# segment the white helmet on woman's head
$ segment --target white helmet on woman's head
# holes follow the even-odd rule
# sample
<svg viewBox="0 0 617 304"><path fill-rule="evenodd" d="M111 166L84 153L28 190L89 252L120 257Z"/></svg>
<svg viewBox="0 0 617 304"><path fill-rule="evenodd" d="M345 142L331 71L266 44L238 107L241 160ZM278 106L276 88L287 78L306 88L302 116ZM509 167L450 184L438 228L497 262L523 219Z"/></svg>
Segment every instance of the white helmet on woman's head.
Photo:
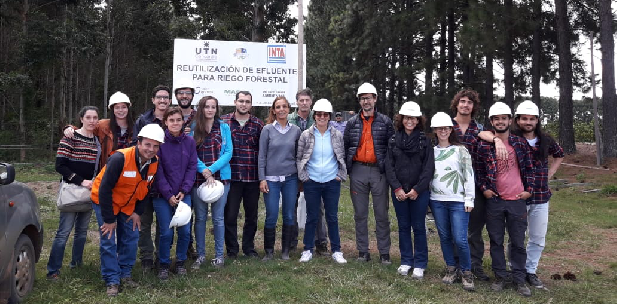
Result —
<svg viewBox="0 0 617 304"><path fill-rule="evenodd" d="M110 96L109 103L108 108L111 109L114 107L112 106L118 103L127 103L128 106L132 105L131 104L129 97L125 94L119 91Z"/></svg>
<svg viewBox="0 0 617 304"><path fill-rule="evenodd" d="M420 107L417 103L412 101L409 101L404 103L399 111L400 116L401 115L414 117L418 117L422 116L422 111L421 113Z"/></svg>
<svg viewBox="0 0 617 304"><path fill-rule="evenodd" d="M157 141L162 144L164 141L165 134L163 130L158 124L154 123L150 124L148 124L143 127L140 131L138 135L138 137L143 137L151 139Z"/></svg>
<svg viewBox="0 0 617 304"><path fill-rule="evenodd" d="M209 187L206 183L202 183L199 187L197 191L198 196L203 202L208 203L213 203L217 201L223 196L224 192L224 185L219 181L215 179L214 185Z"/></svg>
<svg viewBox="0 0 617 304"><path fill-rule="evenodd" d="M315 103L312 110L315 112L326 112L331 113L333 112L333 108L330 102L326 99L320 99L315 102Z"/></svg>
<svg viewBox="0 0 617 304"><path fill-rule="evenodd" d="M173 217L169 225L169 228L176 227L180 227L185 225L189 223L191 216L191 207L189 206L185 203L181 201L182 202L179 202L177 206Z"/></svg>
<svg viewBox="0 0 617 304"><path fill-rule="evenodd" d="M524 100L526 101L521 102L516 109L515 115L530 115L539 116L539 109L537 105L536 104L529 100Z"/></svg>
<svg viewBox="0 0 617 304"><path fill-rule="evenodd" d="M439 127L453 127L453 125L452 120L450 116L444 112L438 112L432 117L431 122L431 126L432 128Z"/></svg>
<svg viewBox="0 0 617 304"><path fill-rule="evenodd" d="M512 112L509 106L506 104L502 102L494 102L496 103L492 105L489 110L489 118L490 118L497 115L507 115L512 116Z"/></svg>

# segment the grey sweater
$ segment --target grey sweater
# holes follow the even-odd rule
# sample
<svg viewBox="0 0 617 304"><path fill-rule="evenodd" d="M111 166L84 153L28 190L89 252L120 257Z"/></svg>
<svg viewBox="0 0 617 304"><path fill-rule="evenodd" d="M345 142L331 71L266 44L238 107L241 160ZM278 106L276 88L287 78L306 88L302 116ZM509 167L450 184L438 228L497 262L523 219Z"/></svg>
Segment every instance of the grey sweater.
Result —
<svg viewBox="0 0 617 304"><path fill-rule="evenodd" d="M258 163L258 170L259 180L265 180L267 176L285 176L297 173L296 160L296 155L297 143L301 133L300 128L292 124L290 130L283 134L276 130L272 124L267 124L263 129L260 136Z"/></svg>

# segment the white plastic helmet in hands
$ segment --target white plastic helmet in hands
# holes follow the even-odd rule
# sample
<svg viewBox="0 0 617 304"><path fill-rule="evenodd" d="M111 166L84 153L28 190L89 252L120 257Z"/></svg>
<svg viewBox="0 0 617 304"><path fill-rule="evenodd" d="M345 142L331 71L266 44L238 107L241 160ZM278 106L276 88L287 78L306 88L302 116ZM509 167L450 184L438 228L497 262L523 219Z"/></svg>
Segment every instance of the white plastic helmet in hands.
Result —
<svg viewBox="0 0 617 304"><path fill-rule="evenodd" d="M164 137L165 135L163 130L158 124L154 123L153 124L149 124L144 126L140 131L138 135L138 137L142 137L151 139L157 141L162 144L163 142L164 144Z"/></svg>
<svg viewBox="0 0 617 304"><path fill-rule="evenodd" d="M539 109L537 105L536 104L529 100L524 100L526 101L521 102L516 109L515 115L530 115L539 116Z"/></svg>
<svg viewBox="0 0 617 304"><path fill-rule="evenodd" d="M224 192L224 185L219 181L215 179L214 185L209 186L204 183L201 184L196 192L201 200L206 203L212 203L217 202L219 198L223 196Z"/></svg>
<svg viewBox="0 0 617 304"><path fill-rule="evenodd" d="M489 110L489 118L498 115L507 115L512 116L512 112L509 106L506 104L502 102L497 102L491 106Z"/></svg>
<svg viewBox="0 0 617 304"><path fill-rule="evenodd" d="M444 112L438 112L432 117L431 122L431 126L432 128L439 127L453 127L453 125L452 120L450 116Z"/></svg>
<svg viewBox="0 0 617 304"><path fill-rule="evenodd" d="M176 227L180 227L185 225L188 224L191 218L191 207L189 206L185 203L181 201L182 202L179 202L177 206L173 217L169 225L169 228Z"/></svg>
<svg viewBox="0 0 617 304"><path fill-rule="evenodd" d="M408 101L403 104L400 109L398 113L401 115L414 117L418 117L422 116L422 113L418 104L412 101Z"/></svg>

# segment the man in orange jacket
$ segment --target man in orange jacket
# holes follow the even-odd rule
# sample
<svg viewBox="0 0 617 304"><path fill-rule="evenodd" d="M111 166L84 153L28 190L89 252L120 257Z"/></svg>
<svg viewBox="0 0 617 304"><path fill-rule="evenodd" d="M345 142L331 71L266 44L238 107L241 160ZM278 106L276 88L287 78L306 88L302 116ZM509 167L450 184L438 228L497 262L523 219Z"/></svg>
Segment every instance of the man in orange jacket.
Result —
<svg viewBox="0 0 617 304"><path fill-rule="evenodd" d="M97 176L93 184L91 197L95 213L100 230L100 251L102 276L107 286L107 296L114 296L118 295L120 282L125 286L136 287L137 283L132 280L131 271L136 259L137 247L139 238L140 216L143 212L143 205L140 201L145 198L154 179L158 166L157 152L164 139L164 132L158 124L150 124L143 127L139 133L137 145L130 148L117 150L109 159L106 165Z"/></svg>

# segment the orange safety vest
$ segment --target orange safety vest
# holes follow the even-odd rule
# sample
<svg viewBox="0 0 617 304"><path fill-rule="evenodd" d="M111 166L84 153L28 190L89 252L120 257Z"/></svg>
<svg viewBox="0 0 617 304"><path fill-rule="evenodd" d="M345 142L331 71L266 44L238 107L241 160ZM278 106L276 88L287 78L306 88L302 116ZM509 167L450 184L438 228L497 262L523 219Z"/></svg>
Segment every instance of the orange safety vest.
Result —
<svg viewBox="0 0 617 304"><path fill-rule="evenodd" d="M130 216L134 212L135 208L136 202L145 198L154 179L158 166L158 161L151 163L148 168L147 179L143 179L139 171L138 165L136 162L136 146L115 151L124 155L124 166L116 184L112 191L112 199L114 215L116 215L120 212ZM97 176L92 187L91 199L95 204L99 204L99 188L107 167L105 166Z"/></svg>

